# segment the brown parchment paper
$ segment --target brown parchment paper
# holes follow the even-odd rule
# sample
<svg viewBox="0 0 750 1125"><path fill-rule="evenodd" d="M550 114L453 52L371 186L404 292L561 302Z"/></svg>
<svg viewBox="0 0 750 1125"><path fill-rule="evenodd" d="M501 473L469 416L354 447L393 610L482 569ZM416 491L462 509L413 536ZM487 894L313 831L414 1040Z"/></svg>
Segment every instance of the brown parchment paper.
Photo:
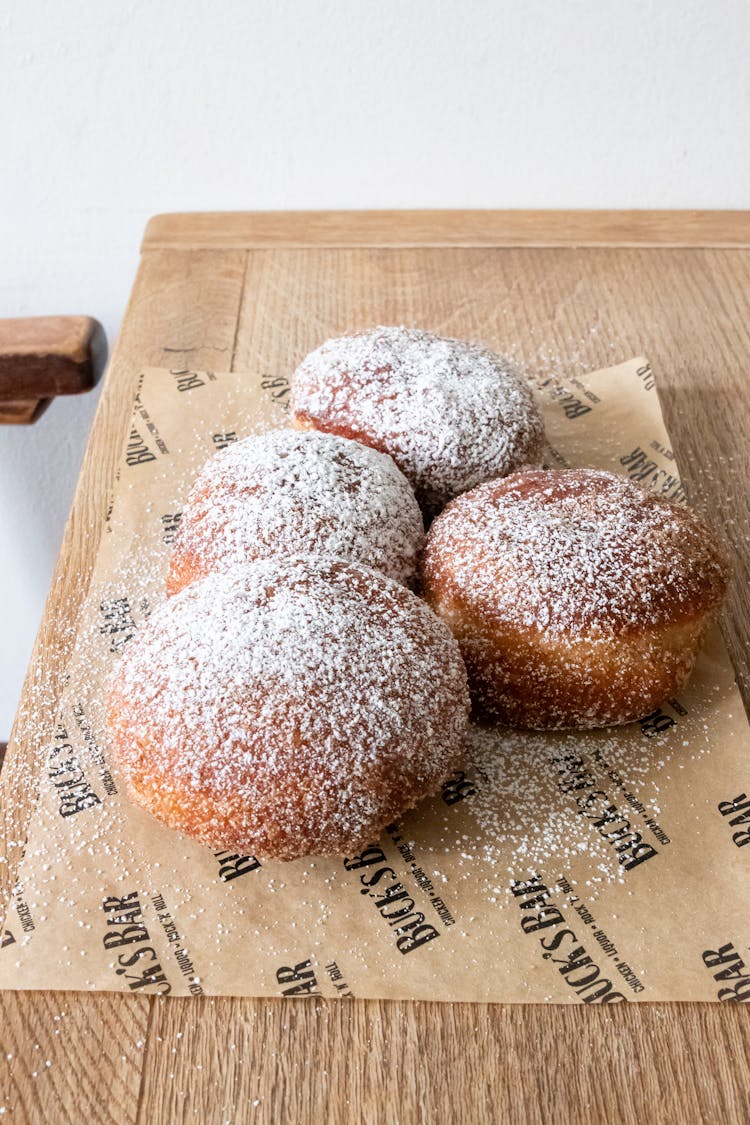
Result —
<svg viewBox="0 0 750 1125"><path fill-rule="evenodd" d="M200 464L219 447L248 433L283 423L288 384L283 376L145 369L110 511L56 720L39 717L47 757L18 884L9 906L0 954L0 987L117 990L139 994L307 995L515 1002L602 1003L617 1001L750 999L750 974L743 955L750 923L750 846L750 731L720 633L712 632L689 689L637 725L585 734L528 734L487 727L473 730L465 769L447 779L443 790L358 856L279 863L211 851L165 828L130 802L110 764L103 716L107 680L118 657L163 594L166 561L183 499ZM567 383L541 379L537 387L549 430L548 464L613 468L677 500L683 495L648 362L638 359Z"/></svg>

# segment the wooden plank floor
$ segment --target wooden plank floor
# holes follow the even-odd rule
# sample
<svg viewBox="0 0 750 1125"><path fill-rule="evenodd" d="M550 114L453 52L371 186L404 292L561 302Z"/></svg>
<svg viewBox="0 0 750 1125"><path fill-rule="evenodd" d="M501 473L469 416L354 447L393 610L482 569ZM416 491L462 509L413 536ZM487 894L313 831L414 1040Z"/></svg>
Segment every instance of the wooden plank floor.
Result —
<svg viewBox="0 0 750 1125"><path fill-rule="evenodd" d="M547 216L545 231L557 248L538 247L539 227L505 217L463 217L476 242L462 246L460 215L451 215L442 241L439 216L409 227L409 247L392 246L399 216L368 220L365 245L351 245L356 221L349 217L336 249L336 220L309 220L316 246L304 246L304 219L229 219L182 216L151 227L121 336L108 374L2 777L5 854L0 877L7 889L21 848L32 800L21 787L39 754L22 715L51 709L90 573L138 372L144 364L289 371L304 353L328 335L377 322L406 322L488 341L535 369L585 370L646 353L657 373L666 418L691 498L722 528L734 547L738 572L724 626L746 704L750 698L747 640L750 635L748 462L750 342L750 251L739 248L747 238L748 216L712 216L706 227L713 247L686 248L697 231L693 214L650 220L661 248L585 245L586 215L566 220ZM336 1004L205 998L187 1001L60 993L6 993L1 999L0 1101L13 1121L170 1122L395 1122L729 1122L750 1120L750 1029L741 1005L622 1005L609 1009L360 1002ZM629 235L626 217L613 224L620 243L642 239L643 223ZM486 244L493 229L503 231L501 247Z"/></svg>

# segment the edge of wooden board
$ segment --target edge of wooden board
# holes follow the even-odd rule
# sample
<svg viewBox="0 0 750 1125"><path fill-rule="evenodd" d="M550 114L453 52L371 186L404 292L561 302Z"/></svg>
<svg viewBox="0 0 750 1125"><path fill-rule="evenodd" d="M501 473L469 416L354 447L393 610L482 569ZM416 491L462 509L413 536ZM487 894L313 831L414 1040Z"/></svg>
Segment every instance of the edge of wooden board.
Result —
<svg viewBox="0 0 750 1125"><path fill-rule="evenodd" d="M676 210L459 210L321 211L206 212L157 214L149 220L144 235L141 251L161 249L243 249L327 247L446 247L483 248L520 246L539 247L584 247L750 248L750 211Z"/></svg>

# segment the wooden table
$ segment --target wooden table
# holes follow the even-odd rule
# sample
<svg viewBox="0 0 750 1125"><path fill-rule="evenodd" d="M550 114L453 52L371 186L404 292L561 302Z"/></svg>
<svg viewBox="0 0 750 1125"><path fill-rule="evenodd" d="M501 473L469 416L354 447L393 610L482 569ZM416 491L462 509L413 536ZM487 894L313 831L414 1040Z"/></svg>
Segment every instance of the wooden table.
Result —
<svg viewBox="0 0 750 1125"><path fill-rule="evenodd" d="M551 363L596 369L645 353L656 371L665 414L690 494L725 531L736 547L738 574L724 628L747 704L750 666L743 645L750 633L747 467L750 337L750 213L659 212L403 212L399 213L219 214L158 216L147 227L138 275L97 414L19 712L51 708L92 566L139 369L146 365L285 371L326 336L373 323L409 322L510 347L532 368ZM750 1120L750 1025L740 1005L624 1005L606 1008L141 998L59 992L3 995L0 1100L11 1121L58 1122L449 1122L728 1122ZM10 862L1 868L6 886L16 863L31 801L17 787L37 751L18 719L4 768L4 829Z"/></svg>

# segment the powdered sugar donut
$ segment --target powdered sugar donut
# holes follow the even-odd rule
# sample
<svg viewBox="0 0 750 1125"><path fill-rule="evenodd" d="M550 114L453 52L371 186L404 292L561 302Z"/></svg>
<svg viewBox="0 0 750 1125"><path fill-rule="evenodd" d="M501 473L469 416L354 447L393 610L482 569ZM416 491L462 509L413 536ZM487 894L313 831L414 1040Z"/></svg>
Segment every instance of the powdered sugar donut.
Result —
<svg viewBox="0 0 750 1125"><path fill-rule="evenodd" d="M483 482L540 461L544 426L528 385L507 360L478 345L403 327L380 327L368 332L329 340L303 360L292 377L291 411L297 425L349 436L390 454L411 482L421 503L429 513L439 510L449 499Z"/></svg>
<svg viewBox="0 0 750 1125"><path fill-rule="evenodd" d="M347 854L377 838L381 829L439 786L461 758L469 704L465 670L456 643L446 626L412 592L378 572L351 563L310 557L296 560L266 559L197 581L159 607L126 648L111 691L108 719L114 756L135 800L166 825L183 831L210 846L285 860L310 854Z"/></svg>
<svg viewBox="0 0 750 1125"><path fill-rule="evenodd" d="M241 562L271 555L320 554L364 563L403 583L413 579L424 532L421 513L410 485L391 458L357 442L333 435L281 429L237 441L208 461L197 478L185 504L173 549L167 582L168 593L173 594L197 579Z"/></svg>
<svg viewBox="0 0 750 1125"><path fill-rule="evenodd" d="M683 687L692 670L702 638L725 594L729 567L709 530L695 515L616 475L591 469L520 473L483 485L453 501L431 527L423 559L423 582L427 600L455 632L466 662L474 700L480 709L516 726L539 729L596 727L625 723L643 717Z"/></svg>

